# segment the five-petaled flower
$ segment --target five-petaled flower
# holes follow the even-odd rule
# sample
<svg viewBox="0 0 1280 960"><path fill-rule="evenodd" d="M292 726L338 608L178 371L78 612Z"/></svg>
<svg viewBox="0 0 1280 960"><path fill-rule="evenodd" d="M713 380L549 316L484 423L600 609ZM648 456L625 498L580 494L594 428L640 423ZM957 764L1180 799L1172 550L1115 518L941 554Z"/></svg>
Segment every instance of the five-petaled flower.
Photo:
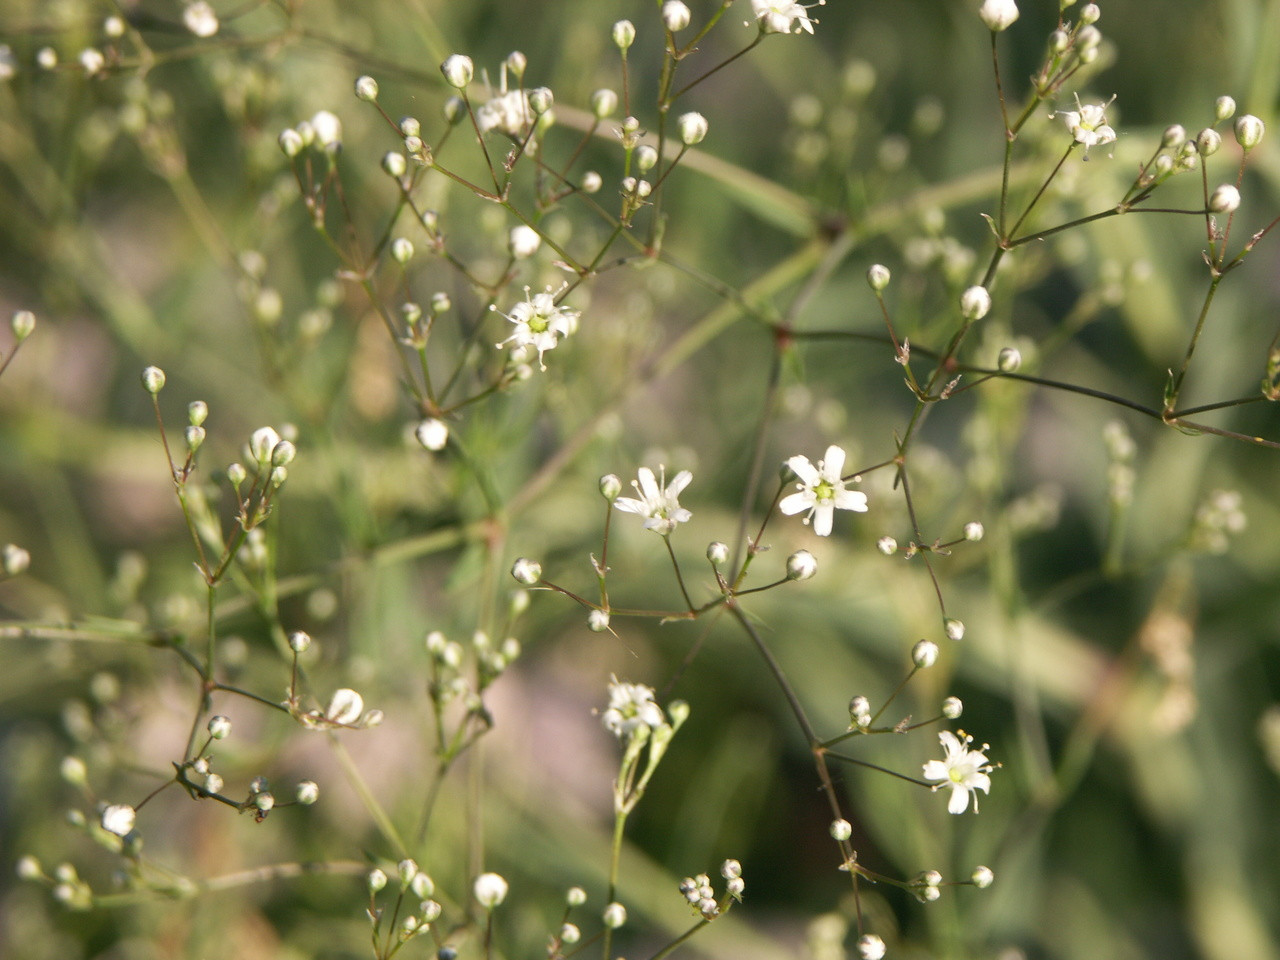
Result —
<svg viewBox="0 0 1280 960"><path fill-rule="evenodd" d="M808 15L806 6L792 0L752 0L753 12L763 31L767 33L789 33L794 32L798 33L802 30L814 34L813 23ZM822 5L826 0L819 0L815 5Z"/></svg>
<svg viewBox="0 0 1280 960"><path fill-rule="evenodd" d="M1107 122L1106 111L1115 97L1105 103L1082 105L1077 93L1076 97L1077 111L1057 111L1053 116L1061 117L1076 142L1083 145L1086 158L1089 147L1113 143L1116 139L1116 132Z"/></svg>
<svg viewBox="0 0 1280 960"><path fill-rule="evenodd" d="M680 471L668 484L665 480L665 468L660 466L660 476L656 477L648 467L641 467L638 471L638 481L631 481L641 498L619 497L613 501L617 509L647 517L643 526L665 536L670 534L679 523L689 521L692 513L678 504L678 496L691 480L692 476L688 470Z"/></svg>
<svg viewBox="0 0 1280 960"><path fill-rule="evenodd" d="M505 340L496 345L500 348L514 341L515 349L532 348L537 351L540 368L546 370L542 355L557 345L561 337L569 335L576 331L580 312L557 305L550 288L533 295L526 286L526 300L515 305L509 314L503 314L515 327L514 332Z"/></svg>
<svg viewBox="0 0 1280 960"><path fill-rule="evenodd" d="M946 755L943 760L930 760L923 765L923 775L926 780L939 781L931 788L935 791L944 787L951 789L948 811L953 814L961 814L966 811L972 793L974 813L978 812L976 789L988 794L990 786L989 772L994 769L983 752L989 748L986 744L978 751L968 749L974 738L961 732L962 739L949 731L942 731L938 734Z"/></svg>
<svg viewBox="0 0 1280 960"><path fill-rule="evenodd" d="M830 445L823 458L815 465L806 457L798 455L790 458L786 463L799 479L798 491L780 500L779 507L783 514L792 515L808 509L804 523L812 523L815 534L828 537L832 530L834 509L842 509L862 512L867 510L867 497L863 492L847 490L841 476L846 456L845 451L837 445Z"/></svg>
<svg viewBox="0 0 1280 960"><path fill-rule="evenodd" d="M642 726L655 730L667 722L661 707L654 700L654 690L646 685L618 681L614 676L608 687L610 703L602 715L603 726L620 739L631 737L636 729Z"/></svg>

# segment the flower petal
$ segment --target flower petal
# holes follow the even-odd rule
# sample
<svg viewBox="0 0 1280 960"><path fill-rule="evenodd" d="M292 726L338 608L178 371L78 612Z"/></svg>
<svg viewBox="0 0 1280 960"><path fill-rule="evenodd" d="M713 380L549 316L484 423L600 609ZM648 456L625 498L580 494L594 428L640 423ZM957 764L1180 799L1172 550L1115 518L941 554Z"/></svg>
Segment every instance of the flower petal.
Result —
<svg viewBox="0 0 1280 960"><path fill-rule="evenodd" d="M813 529L816 534L824 537L830 535L833 525L834 507L828 502L816 505L812 521Z"/></svg>
<svg viewBox="0 0 1280 960"><path fill-rule="evenodd" d="M824 454L822 476L829 482L834 483L840 481L847 453L840 447L836 445L830 445Z"/></svg>
<svg viewBox="0 0 1280 960"><path fill-rule="evenodd" d="M668 498L673 500L679 495L692 479L692 475L690 471L686 470L682 470L668 483L665 491Z"/></svg>
<svg viewBox="0 0 1280 960"><path fill-rule="evenodd" d="M952 785L952 792L948 804L948 812L952 814L963 814L968 808L970 791L965 787L959 784Z"/></svg>
<svg viewBox="0 0 1280 960"><path fill-rule="evenodd" d="M822 478L817 469L806 456L796 455L787 460L788 467L796 474L799 479L809 486L816 486Z"/></svg>
<svg viewBox="0 0 1280 960"><path fill-rule="evenodd" d="M803 490L789 495L781 500L778 506L780 511L786 515L794 515L812 507L816 501L811 491Z"/></svg>
<svg viewBox="0 0 1280 960"><path fill-rule="evenodd" d="M867 495L859 491L837 490L834 497L834 506L839 509L850 510L864 513L867 509Z"/></svg>

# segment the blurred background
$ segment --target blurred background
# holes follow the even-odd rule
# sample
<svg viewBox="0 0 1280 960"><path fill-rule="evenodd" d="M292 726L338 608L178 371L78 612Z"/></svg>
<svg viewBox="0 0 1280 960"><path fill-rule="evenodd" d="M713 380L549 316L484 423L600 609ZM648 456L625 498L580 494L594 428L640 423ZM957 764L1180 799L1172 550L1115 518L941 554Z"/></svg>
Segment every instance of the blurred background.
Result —
<svg viewBox="0 0 1280 960"><path fill-rule="evenodd" d="M628 827L618 894L631 916L614 947L619 956L648 957L693 922L676 884L733 856L743 863L747 901L682 947L686 955L825 958L850 954L856 913L807 746L774 679L729 617L672 622L614 616L614 634L589 632L584 608L553 592L513 601L512 560L535 557L549 580L591 598L607 511L596 480L646 465L694 473L680 502L694 514L671 538L695 604L715 596L705 545L756 531L776 489L774 463L842 444L851 470L889 460L914 410L864 271L880 261L894 273L885 298L922 371L955 331L955 299L990 262L1003 144L988 34L973 2L833 0L813 10L814 36L773 36L676 101L707 116L711 134L666 183L661 259L606 269L568 296L582 323L533 377L455 412L448 449L424 452L396 343L377 312L445 292L453 304L429 344L437 377L461 365L460 392L481 390L508 326L403 212L380 161L402 141L352 83L371 74L388 117L416 116L430 145L446 132L440 61L465 52L494 84L511 49L528 56L525 84L552 87L559 123L542 137L547 162L600 171L609 212L624 169L611 123L584 140L592 91L623 86L610 24L627 16L638 30L628 58L631 113L652 130L663 49L658 4L599 0L217 3L218 34L193 37L178 2L5 1L0 10L6 79L0 89L0 311L33 310L38 325L0 378L0 540L30 551L30 569L0 583L0 955L18 958L369 957L364 870L397 860L357 782L407 835L436 789L427 631L467 644L477 630L519 639L523 653L483 695L495 728L443 779L420 860L454 923L481 868L511 881L493 943L500 956L540 954L574 883L589 891L582 926L593 933L604 901L618 745L596 717L612 675L690 702L691 712ZM920 557L882 556L876 540L913 538L903 495L886 469L866 474L867 514L841 514L829 540L775 514L748 586L771 582L796 548L815 553L819 575L743 601L823 737L846 731L851 696L882 704L906 675L913 643L935 639L943 655L893 702L884 720L935 718L946 695L964 699L963 726L1001 766L977 816L953 817L929 790L855 766L834 767L861 864L898 879L937 869L949 883L990 865L993 887L947 886L931 905L889 885L861 885L861 911L895 957L1279 958L1280 554L1276 448L1179 430L1105 398L999 379L932 408L911 452L911 494L925 540L954 541L976 519L987 537L933 558L949 615L965 621L964 641L944 640L935 592ZM248 699L214 695L235 731L214 753L231 795L256 776L321 784L316 807L280 809L262 823L170 788L138 811L147 867L142 886L73 818L99 801L139 804L180 761L200 691L196 677L160 639L203 649L206 598L140 371L151 363L168 373L158 404L175 450L192 400L210 406L196 478L228 523L226 468L259 426L290 427L299 451L268 528L271 577L242 576L217 591L220 677L277 703L290 684L280 631L308 630L307 706L351 686L387 718L381 727L326 737ZM966 343L960 362L989 369L1001 347L1019 348L1025 373L1159 409L1168 369L1178 369L1208 286L1204 218L1132 214L1055 235L1009 254L993 285L995 307ZM1035 209L1037 230L1115 206L1170 124L1210 126L1219 95L1270 123L1280 84L1280 2L1102 2L1100 57L1036 110L1015 147L1014 196L1025 205L1070 139L1053 110L1106 101L1117 143L1071 157ZM1277 330L1277 247L1268 235L1218 290L1180 401L1185 409L1256 396ZM472 276L502 276L511 214L439 175L417 189ZM342 120L342 203L331 199L329 243L315 230L277 136L323 109ZM618 608L681 608L667 551L634 517L610 520L610 597ZM1058 17L1055 3L1023 0L1021 17L997 42L1006 97L1020 109ZM1278 154L1267 140L1250 157L1229 244L1233 251L1280 211ZM843 745L860 759L913 776L940 749L933 727ZM1199 210L1206 185L1236 181L1240 153L1227 123L1207 171L1175 176L1151 203ZM752 43L751 6L738 0L679 69L686 83ZM606 218L573 199L538 216L544 234L588 258L609 233ZM419 245L406 271L384 261L367 292L343 269L352 236L366 254L388 230ZM1212 428L1280 441L1280 414L1253 401L1196 415ZM53 872L68 863L100 899L85 910L16 875L27 854ZM501 290L500 309L565 278L547 246ZM469 176L486 172L464 126L438 157ZM261 879L255 869L293 862L332 864L312 875ZM88 789L65 779L66 756L85 761ZM780 351L768 321L786 318L796 336ZM531 208L532 172L524 165L513 196ZM720 4L689 0L695 31ZM483 955L480 937L458 933L463 955ZM85 49L103 52L103 68L86 76Z"/></svg>

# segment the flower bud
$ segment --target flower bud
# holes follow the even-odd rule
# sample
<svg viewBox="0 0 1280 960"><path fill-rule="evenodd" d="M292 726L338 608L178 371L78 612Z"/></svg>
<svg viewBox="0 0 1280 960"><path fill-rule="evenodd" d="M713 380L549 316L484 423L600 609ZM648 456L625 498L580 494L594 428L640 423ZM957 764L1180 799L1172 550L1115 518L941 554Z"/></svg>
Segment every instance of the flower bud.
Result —
<svg viewBox="0 0 1280 960"><path fill-rule="evenodd" d="M965 636L965 625L959 619L953 618L947 618L944 623L944 627L947 637L953 641L959 641Z"/></svg>
<svg viewBox="0 0 1280 960"><path fill-rule="evenodd" d="M388 879L385 873L380 869L375 868L368 873L366 880L368 888L371 894L376 894L386 887Z"/></svg>
<svg viewBox="0 0 1280 960"><path fill-rule="evenodd" d="M7 577L17 576L29 568L30 561L30 555L28 551L14 544L10 543L5 545L0 552L0 568Z"/></svg>
<svg viewBox="0 0 1280 960"><path fill-rule="evenodd" d="M66 756L60 764L60 774L64 781L74 786L83 786L87 781L87 766L81 758L74 756Z"/></svg>
<svg viewBox="0 0 1280 960"><path fill-rule="evenodd" d="M588 171L583 174L580 186L583 192L587 194L595 194L600 190L603 184L602 178L598 172L594 171Z"/></svg>
<svg viewBox="0 0 1280 960"><path fill-rule="evenodd" d="M230 719L222 715L216 715L208 721L207 728L209 735L216 740L223 740L230 734L232 727Z"/></svg>
<svg viewBox="0 0 1280 960"><path fill-rule="evenodd" d="M362 75L355 82L355 93L358 98L365 101L371 102L376 100L378 96L378 85L376 81L373 77L366 75Z"/></svg>
<svg viewBox="0 0 1280 960"><path fill-rule="evenodd" d="M706 552L707 559L714 565L724 564L728 560L729 554L729 549L727 544L719 541L716 541L709 544Z"/></svg>
<svg viewBox="0 0 1280 960"><path fill-rule="evenodd" d="M188 450L192 454L196 453L203 443L206 435L204 427L192 425L185 428L184 433L184 440Z"/></svg>
<svg viewBox="0 0 1280 960"><path fill-rule="evenodd" d="M884 290L888 285L891 278L891 274L888 268L882 264L873 264L868 270L866 275L867 281L872 290L878 293Z"/></svg>
<svg viewBox="0 0 1280 960"><path fill-rule="evenodd" d="M297 803L306 806L311 805L318 801L319 793L318 785L313 781L305 780L298 783L295 789L295 798Z"/></svg>
<svg viewBox="0 0 1280 960"><path fill-rule="evenodd" d="M974 885L981 889L989 887L994 882L994 872L988 867L980 865L974 869L971 879Z"/></svg>
<svg viewBox="0 0 1280 960"><path fill-rule="evenodd" d="M620 903L615 901L608 904L603 912L602 918L605 926L611 929L617 929L625 924L627 917L627 912L625 907Z"/></svg>
<svg viewBox="0 0 1280 960"><path fill-rule="evenodd" d="M979 11L979 16L987 27L993 32L1000 32L1008 28L1019 16L1019 10L1014 0L984 0Z"/></svg>
<svg viewBox="0 0 1280 960"><path fill-rule="evenodd" d="M963 711L963 704L960 698L952 696L945 699L942 704L941 711L944 717L948 719L958 719L961 715Z"/></svg>
<svg viewBox="0 0 1280 960"><path fill-rule="evenodd" d="M405 174L407 167L407 163L403 154L396 151L389 151L384 155L381 165L383 170L390 176L397 179L401 177Z"/></svg>
<svg viewBox="0 0 1280 960"><path fill-rule="evenodd" d="M963 529L964 537L967 541L976 542L982 540L985 534L985 530L983 524L977 521L972 521L965 524Z"/></svg>
<svg viewBox="0 0 1280 960"><path fill-rule="evenodd" d="M536 585L541 578L542 572L540 564L535 561L522 557L516 560L511 569L512 576L520 583L527 586Z"/></svg>
<svg viewBox="0 0 1280 960"><path fill-rule="evenodd" d="M149 366L144 369L141 376L141 380L145 390L153 396L157 395L165 386L166 378L163 370L155 366Z"/></svg>
<svg viewBox="0 0 1280 960"><path fill-rule="evenodd" d="M886 953L886 947L882 939L877 934L865 934L858 939L857 946L860 960L882 960Z"/></svg>
<svg viewBox="0 0 1280 960"><path fill-rule="evenodd" d="M593 115L598 119L603 119L611 115L618 105L618 94L610 88L602 88L597 90L591 95L590 104Z"/></svg>
<svg viewBox="0 0 1280 960"><path fill-rule="evenodd" d="M936 663L940 651L936 644L928 640L921 640L914 645L911 656L914 664L917 668L925 669L932 666Z"/></svg>
<svg viewBox="0 0 1280 960"><path fill-rule="evenodd" d="M588 627L593 632L603 632L609 629L610 616L609 612L601 609L594 609L590 611L588 618Z"/></svg>
<svg viewBox="0 0 1280 960"><path fill-rule="evenodd" d="M402 237L397 237L392 242L390 246L390 250L392 258L402 265L408 262L412 257L414 253L414 245L409 239Z"/></svg>
<svg viewBox="0 0 1280 960"><path fill-rule="evenodd" d="M570 907L576 907L585 904L587 900L587 895L585 890L580 887L576 886L569 889L566 894L566 904Z"/></svg>
<svg viewBox="0 0 1280 960"><path fill-rule="evenodd" d="M12 316L10 326L16 341L20 343L26 339L34 330L36 318L33 312L28 310L18 310Z"/></svg>
<svg viewBox="0 0 1280 960"><path fill-rule="evenodd" d="M1221 145L1221 136L1217 131L1212 128L1205 128L1197 135L1196 144L1198 151L1202 156L1207 157L1217 152Z"/></svg>
<svg viewBox="0 0 1280 960"><path fill-rule="evenodd" d="M1186 130L1181 124L1174 124L1167 127L1162 135L1161 146L1166 149L1172 149L1178 147L1186 141Z"/></svg>
<svg viewBox="0 0 1280 960"><path fill-rule="evenodd" d="M1100 7L1095 3L1088 3L1080 9L1079 18L1079 22L1083 25L1087 25L1095 23L1100 19Z"/></svg>
<svg viewBox="0 0 1280 960"><path fill-rule="evenodd" d="M554 96L550 88L542 86L531 89L528 93L530 108L537 117L547 113L554 104Z"/></svg>
<svg viewBox="0 0 1280 960"><path fill-rule="evenodd" d="M1236 102L1231 96L1219 96L1215 102L1215 116L1218 121L1226 120L1234 115L1236 108Z"/></svg>
<svg viewBox="0 0 1280 960"><path fill-rule="evenodd" d="M1001 373L1014 373L1021 367L1022 357L1020 352L1017 348L1011 347L1004 347L999 353L997 359L997 367Z"/></svg>
<svg viewBox="0 0 1280 960"><path fill-rule="evenodd" d="M320 110L312 117L310 122L316 140L323 148L333 148L339 145L342 137L342 128L340 119L333 113L327 110Z"/></svg>
<svg viewBox="0 0 1280 960"><path fill-rule="evenodd" d="M303 631L295 631L289 634L288 643L291 650L295 653L300 654L308 650L312 643L312 639L309 634Z"/></svg>
<svg viewBox="0 0 1280 960"><path fill-rule="evenodd" d="M302 135L295 128L287 128L278 135L278 143L281 150L287 157L291 158L295 157L304 149L305 145Z"/></svg>
<svg viewBox="0 0 1280 960"><path fill-rule="evenodd" d="M640 173L646 173L656 165L658 158L657 150L653 147L647 144L643 144L636 149L634 158L636 167Z"/></svg>
<svg viewBox="0 0 1280 960"><path fill-rule="evenodd" d="M562 943L571 945L578 943L581 937L581 932L577 925L567 922L562 924L560 935L560 939Z"/></svg>
<svg viewBox="0 0 1280 960"><path fill-rule="evenodd" d="M691 146L701 142L706 137L709 127L707 119L700 113L691 111L680 116L677 121L677 125L681 140L686 146Z"/></svg>
<svg viewBox="0 0 1280 960"><path fill-rule="evenodd" d="M612 474L608 474L600 478L599 483L599 490L604 498L611 501L615 499L619 496L622 489L622 482L618 476Z"/></svg>
<svg viewBox="0 0 1280 960"><path fill-rule="evenodd" d="M503 877L495 873L490 872L479 875L473 883L473 894L478 903L486 909L492 909L502 903L508 893L509 885Z"/></svg>
<svg viewBox="0 0 1280 960"><path fill-rule="evenodd" d="M669 31L674 33L687 27L691 19L691 13L687 5L681 0L666 0L661 9L661 13L665 27Z"/></svg>
<svg viewBox="0 0 1280 960"><path fill-rule="evenodd" d="M513 259L522 260L532 257L540 247L541 238L537 231L528 225L520 224L511 229L508 239L508 249Z"/></svg>
<svg viewBox="0 0 1280 960"><path fill-rule="evenodd" d="M1265 131L1264 123L1258 117L1246 114L1237 118L1234 124L1234 130L1235 138L1242 148L1247 151L1257 146L1263 138Z"/></svg>
<svg viewBox="0 0 1280 960"><path fill-rule="evenodd" d="M419 423L415 429L415 438L428 451L437 452L444 449L448 441L449 429L447 424L437 418L429 418Z"/></svg>
<svg viewBox="0 0 1280 960"><path fill-rule="evenodd" d="M897 542L893 537L887 536L882 536L877 542L877 549L883 554L887 556L893 555L897 550L898 546Z"/></svg>
<svg viewBox="0 0 1280 960"><path fill-rule="evenodd" d="M1208 206L1211 211L1218 213L1227 213L1234 212L1239 207L1241 200L1240 192L1234 185L1224 184L1217 187L1210 196Z"/></svg>
<svg viewBox="0 0 1280 960"><path fill-rule="evenodd" d="M136 819L136 812L133 807L126 805L109 805L102 809L100 817L100 824L105 831L120 837L125 837L133 830Z"/></svg>
<svg viewBox="0 0 1280 960"><path fill-rule="evenodd" d="M990 294L984 286L974 285L965 290L960 299L961 312L965 320L972 322L982 319L989 312L992 303Z"/></svg>
<svg viewBox="0 0 1280 960"><path fill-rule="evenodd" d="M832 822L829 827L829 832L833 839L840 841L846 841L852 836L852 827L849 821L842 819L837 819Z"/></svg>
<svg viewBox="0 0 1280 960"><path fill-rule="evenodd" d="M635 26L628 20L623 19L618 21L613 25L611 33L613 43L624 53L633 43L636 35Z"/></svg>
<svg viewBox="0 0 1280 960"><path fill-rule="evenodd" d="M788 558L786 565L787 579L795 581L803 581L811 578L817 573L817 560L808 550L798 550Z"/></svg>
<svg viewBox="0 0 1280 960"><path fill-rule="evenodd" d="M441 65L441 71L447 83L451 86L460 90L465 88L472 81L474 74L474 66L471 58L464 55L455 54L448 57Z"/></svg>

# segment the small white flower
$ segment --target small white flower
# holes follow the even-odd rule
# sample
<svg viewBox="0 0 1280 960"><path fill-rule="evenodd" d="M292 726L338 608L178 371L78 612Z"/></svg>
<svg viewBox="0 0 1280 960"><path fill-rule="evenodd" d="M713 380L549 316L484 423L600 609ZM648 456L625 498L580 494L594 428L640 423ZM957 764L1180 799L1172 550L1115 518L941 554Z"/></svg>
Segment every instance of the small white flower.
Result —
<svg viewBox="0 0 1280 960"><path fill-rule="evenodd" d="M944 787L951 789L948 811L953 814L963 814L967 809L972 794L974 813L978 811L976 791L989 792L990 784L989 772L994 769L983 752L988 748L985 744L980 751L969 750L969 745L974 739L962 733L963 741L950 731L943 731L938 734L946 755L943 760L930 760L923 765L923 775L925 779L939 782L932 787L935 791Z"/></svg>
<svg viewBox="0 0 1280 960"><path fill-rule="evenodd" d="M864 960L883 960L886 954L886 946L882 938L874 934L864 934L858 941L857 945L860 957Z"/></svg>
<svg viewBox="0 0 1280 960"><path fill-rule="evenodd" d="M1076 94L1077 111L1058 111L1053 116L1061 118L1071 133L1075 142L1083 145L1086 158L1090 147L1113 143L1116 139L1116 133L1107 122L1106 111L1115 97L1105 103L1083 105Z"/></svg>
<svg viewBox="0 0 1280 960"><path fill-rule="evenodd" d="M133 830L136 818L136 811L130 805L109 805L102 810L100 821L102 828L108 832L124 838Z"/></svg>
<svg viewBox="0 0 1280 960"><path fill-rule="evenodd" d="M798 455L790 458L786 465L799 477L798 491L782 499L778 506L783 514L792 515L808 510L804 523L812 523L815 534L826 537L832 532L834 509L841 509L862 512L867 511L867 497L863 492L846 490L841 476L846 456L845 451L837 445L830 445L823 458L815 465L806 457Z"/></svg>
<svg viewBox="0 0 1280 960"><path fill-rule="evenodd" d="M803 31L814 34L813 23L809 17L805 6L793 0L752 0L753 12L762 30L767 33L787 33ZM817 5L822 5L826 0L818 0Z"/></svg>
<svg viewBox="0 0 1280 960"><path fill-rule="evenodd" d="M638 481L632 481L632 485L640 495L640 499L620 497L614 500L614 507L624 512L634 513L646 517L644 526L664 536L670 534L679 523L688 521L692 516L691 512L678 504L678 496L693 478L689 470L678 472L668 484L665 480L665 468L660 466L660 479L648 467L641 467L638 471Z"/></svg>
<svg viewBox="0 0 1280 960"><path fill-rule="evenodd" d="M513 137L522 136L534 118L535 113L529 101L528 93L522 89L501 93L480 106L475 113L477 126L482 134L494 129Z"/></svg>
<svg viewBox="0 0 1280 960"><path fill-rule="evenodd" d="M557 305L549 287L543 292L533 295L526 287L526 300L515 305L509 314L503 314L515 326L515 330L510 337L496 345L500 348L514 342L516 348L530 347L537 351L540 368L546 370L543 356L545 352L557 346L560 338L571 334L576 330L580 312Z"/></svg>
<svg viewBox="0 0 1280 960"><path fill-rule="evenodd" d="M449 432L448 426L444 421L434 418L429 418L420 422L415 429L415 439L428 451L437 452L445 448L447 444Z"/></svg>
<svg viewBox="0 0 1280 960"><path fill-rule="evenodd" d="M641 725L656 730L667 722L661 708L654 700L654 690L646 685L623 682L613 678L609 686L610 703L602 715L602 724L620 739L631 736Z"/></svg>
<svg viewBox="0 0 1280 960"><path fill-rule="evenodd" d="M324 717L333 724L344 725L354 724L360 717L363 711L364 705L362 696L354 690L347 688L342 688L334 692Z"/></svg>
<svg viewBox="0 0 1280 960"><path fill-rule="evenodd" d="M314 132L315 138L322 147L327 148L334 147L340 144L342 136L342 127L340 119L331 111L321 110L312 117L310 122Z"/></svg>
<svg viewBox="0 0 1280 960"><path fill-rule="evenodd" d="M993 32L999 32L1006 29L1019 18L1019 11L1015 0L984 0L979 11L979 16L987 27Z"/></svg>
<svg viewBox="0 0 1280 960"><path fill-rule="evenodd" d="M509 885L503 877L495 873L490 872L479 875L473 883L473 892L477 902L487 909L491 909L501 904L508 893Z"/></svg>
<svg viewBox="0 0 1280 960"><path fill-rule="evenodd" d="M219 29L219 21L212 7L204 0L197 0L185 9L183 13L184 24L191 33L200 38L207 38L215 35Z"/></svg>
<svg viewBox="0 0 1280 960"><path fill-rule="evenodd" d="M535 254L539 248L541 242L541 238L537 231L528 225L520 224L511 229L508 240L508 249L512 257L520 260L527 259Z"/></svg>

